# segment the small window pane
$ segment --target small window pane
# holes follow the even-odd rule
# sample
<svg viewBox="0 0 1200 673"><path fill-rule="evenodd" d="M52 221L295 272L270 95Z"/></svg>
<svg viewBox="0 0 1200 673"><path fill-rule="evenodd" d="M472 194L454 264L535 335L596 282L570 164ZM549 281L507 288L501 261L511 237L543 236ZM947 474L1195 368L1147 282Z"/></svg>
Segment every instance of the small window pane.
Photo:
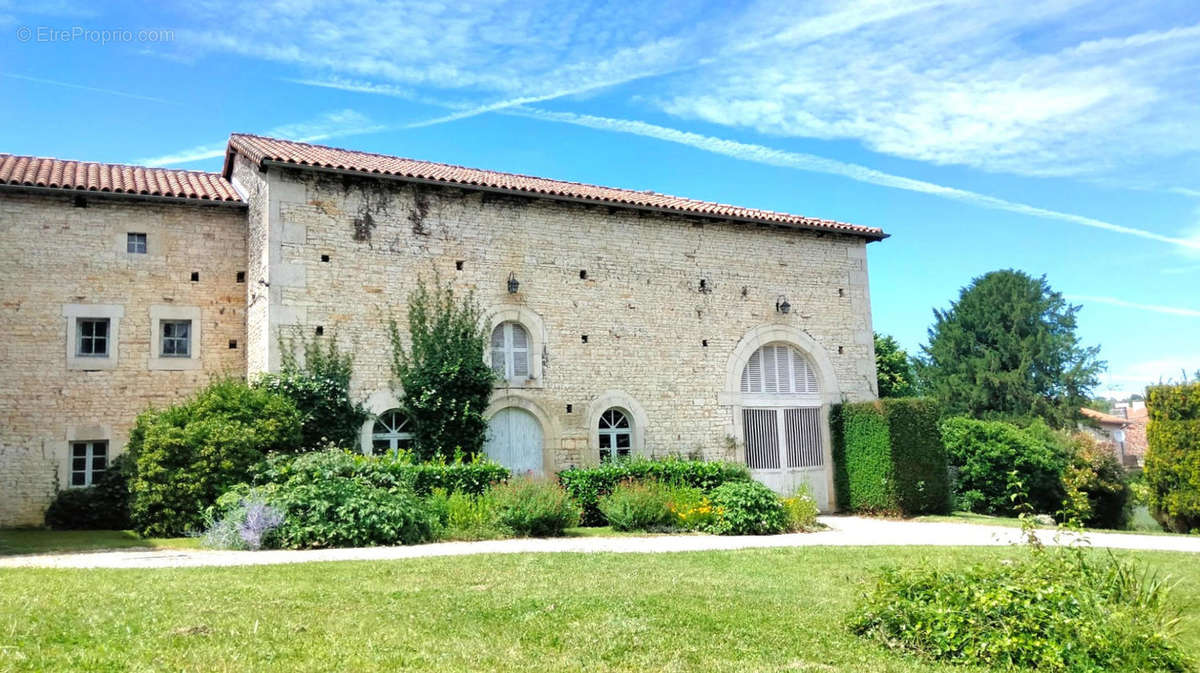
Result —
<svg viewBox="0 0 1200 673"><path fill-rule="evenodd" d="M81 318L77 322L77 355L84 356L106 356L108 351L107 347L109 319L102 319Z"/></svg>
<svg viewBox="0 0 1200 673"><path fill-rule="evenodd" d="M161 355L171 357L188 357L190 353L190 327L191 321L164 321L160 322L162 335L161 344Z"/></svg>
<svg viewBox="0 0 1200 673"><path fill-rule="evenodd" d="M72 448L74 457L86 457L87 446L85 443L75 443Z"/></svg>
<svg viewBox="0 0 1200 673"><path fill-rule="evenodd" d="M78 471L82 471L86 470L87 461L86 457L77 457L72 459L72 469Z"/></svg>
<svg viewBox="0 0 1200 673"><path fill-rule="evenodd" d="M602 450L611 448L612 436L608 433L601 433L599 436L599 446Z"/></svg>
<svg viewBox="0 0 1200 673"><path fill-rule="evenodd" d="M144 254L147 252L147 235L144 233L127 233L127 253Z"/></svg>
<svg viewBox="0 0 1200 673"><path fill-rule="evenodd" d="M81 471L72 473L71 478L71 486L84 486L85 482L86 476L84 472Z"/></svg>
<svg viewBox="0 0 1200 673"><path fill-rule="evenodd" d="M631 435L627 433L619 433L615 435L615 436L618 449L628 449L630 446Z"/></svg>

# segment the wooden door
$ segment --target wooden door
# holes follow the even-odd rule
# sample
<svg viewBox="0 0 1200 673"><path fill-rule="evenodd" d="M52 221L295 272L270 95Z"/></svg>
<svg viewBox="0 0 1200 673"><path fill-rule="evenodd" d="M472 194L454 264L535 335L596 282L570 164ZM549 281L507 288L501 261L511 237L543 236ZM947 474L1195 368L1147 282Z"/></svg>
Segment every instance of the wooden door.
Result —
<svg viewBox="0 0 1200 673"><path fill-rule="evenodd" d="M485 452L489 458L509 469L515 474L531 474L537 476L543 476L543 432L539 421L530 412L514 407L508 407L497 412L489 422L488 438L485 447Z"/></svg>

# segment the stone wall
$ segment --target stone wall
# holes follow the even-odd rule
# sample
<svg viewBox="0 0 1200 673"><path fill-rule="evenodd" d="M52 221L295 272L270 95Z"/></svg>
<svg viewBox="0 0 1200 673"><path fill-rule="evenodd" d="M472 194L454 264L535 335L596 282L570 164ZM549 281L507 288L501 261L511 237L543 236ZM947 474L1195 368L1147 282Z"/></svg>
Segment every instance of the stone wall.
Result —
<svg viewBox="0 0 1200 673"><path fill-rule="evenodd" d="M442 187L272 167L265 173L245 167L241 178L267 182L272 220L270 333L314 334L318 326L356 353L354 388L358 395L386 400L389 377L388 319L406 325L406 299L418 277L451 281L458 290L471 291L488 312L521 309L536 314L544 326L543 376L518 390L498 390L496 395L538 410L549 426L552 469L597 461L589 409L599 397L626 394L645 412L644 450L654 454L678 453L738 459L728 440L735 432L732 407L725 399L730 361L737 344L755 328L775 324L801 331L816 341L835 373L840 394L850 400L874 399L876 386L864 239L842 235L691 218ZM505 283L511 272L520 283L519 293L508 294ZM783 294L792 308L785 316L774 307ZM273 336L266 347L278 349Z"/></svg>
<svg viewBox="0 0 1200 673"><path fill-rule="evenodd" d="M120 454L135 416L146 407L167 405L184 397L216 375L244 376L246 284L237 282L236 273L246 270L246 209L240 206L202 205L86 195L86 207L77 207L73 195L37 195L7 191L0 192L0 357L6 380L0 388L0 526L41 525L43 510L58 487L68 482L68 439L108 439L111 457ZM101 370L68 369L66 305L103 305L120 308L115 367ZM151 306L200 310L200 359L193 370L152 370ZM127 232L147 233L148 254L126 253Z"/></svg>

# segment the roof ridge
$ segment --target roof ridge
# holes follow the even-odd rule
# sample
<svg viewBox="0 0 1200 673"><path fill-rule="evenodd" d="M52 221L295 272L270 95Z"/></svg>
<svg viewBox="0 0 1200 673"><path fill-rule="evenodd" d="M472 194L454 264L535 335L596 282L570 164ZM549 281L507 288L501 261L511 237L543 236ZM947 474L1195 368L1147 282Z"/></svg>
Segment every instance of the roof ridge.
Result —
<svg viewBox="0 0 1200 673"><path fill-rule="evenodd" d="M5 152L0 152L0 158L9 157L16 159L26 159L42 161L53 161L86 165L91 165L148 170L156 170L212 176L224 179L220 172L204 171L199 170L170 168L137 164L118 163L64 158L56 157L17 154Z"/></svg>
<svg viewBox="0 0 1200 673"><path fill-rule="evenodd" d="M770 218L825 226L830 229L874 236L882 238L887 236L882 229L786 212L742 206L716 201L709 201L649 190L640 190L623 187L614 187L582 182L488 169L359 150L248 133L231 133L230 140L231 147L239 138L249 143L260 141L371 158L389 162L408 162L433 168L539 182L572 187L578 190L606 190L643 199L649 197L676 202L659 206L669 210L699 212L718 217L730 217L728 213L708 212L714 210L740 211L746 218L774 221ZM322 164L303 159L287 159L257 146L254 153L263 155L258 160L267 159L302 166L321 166ZM368 174L401 176L394 172L346 166L347 169ZM583 197L602 202L625 202L621 200L600 197ZM465 180L443 179L448 183L471 184ZM512 188L512 191L538 192L543 190Z"/></svg>

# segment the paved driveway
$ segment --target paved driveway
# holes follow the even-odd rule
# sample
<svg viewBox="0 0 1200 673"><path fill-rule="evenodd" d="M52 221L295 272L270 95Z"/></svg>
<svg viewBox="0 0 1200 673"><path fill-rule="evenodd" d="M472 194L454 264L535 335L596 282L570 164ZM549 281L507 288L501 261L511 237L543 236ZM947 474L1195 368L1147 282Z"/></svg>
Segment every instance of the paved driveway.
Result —
<svg viewBox="0 0 1200 673"><path fill-rule="evenodd" d="M401 547L377 547L348 549L245 551L188 550L132 550L8 557L0 558L0 567L137 568L263 565L332 561L391 560L426 557L500 553L594 552L651 553L783 547L896 545L901 546L994 546L1021 543L1020 529L975 524L905 521L846 516L827 516L820 519L830 529L819 532L770 536L669 535L646 537L527 539L438 543ZM1158 550L1200 553L1200 536L1166 536L1113 533L1088 533L1083 536L1091 546L1133 550ZM1070 543L1075 537L1052 530L1038 530L1039 538L1049 545Z"/></svg>

